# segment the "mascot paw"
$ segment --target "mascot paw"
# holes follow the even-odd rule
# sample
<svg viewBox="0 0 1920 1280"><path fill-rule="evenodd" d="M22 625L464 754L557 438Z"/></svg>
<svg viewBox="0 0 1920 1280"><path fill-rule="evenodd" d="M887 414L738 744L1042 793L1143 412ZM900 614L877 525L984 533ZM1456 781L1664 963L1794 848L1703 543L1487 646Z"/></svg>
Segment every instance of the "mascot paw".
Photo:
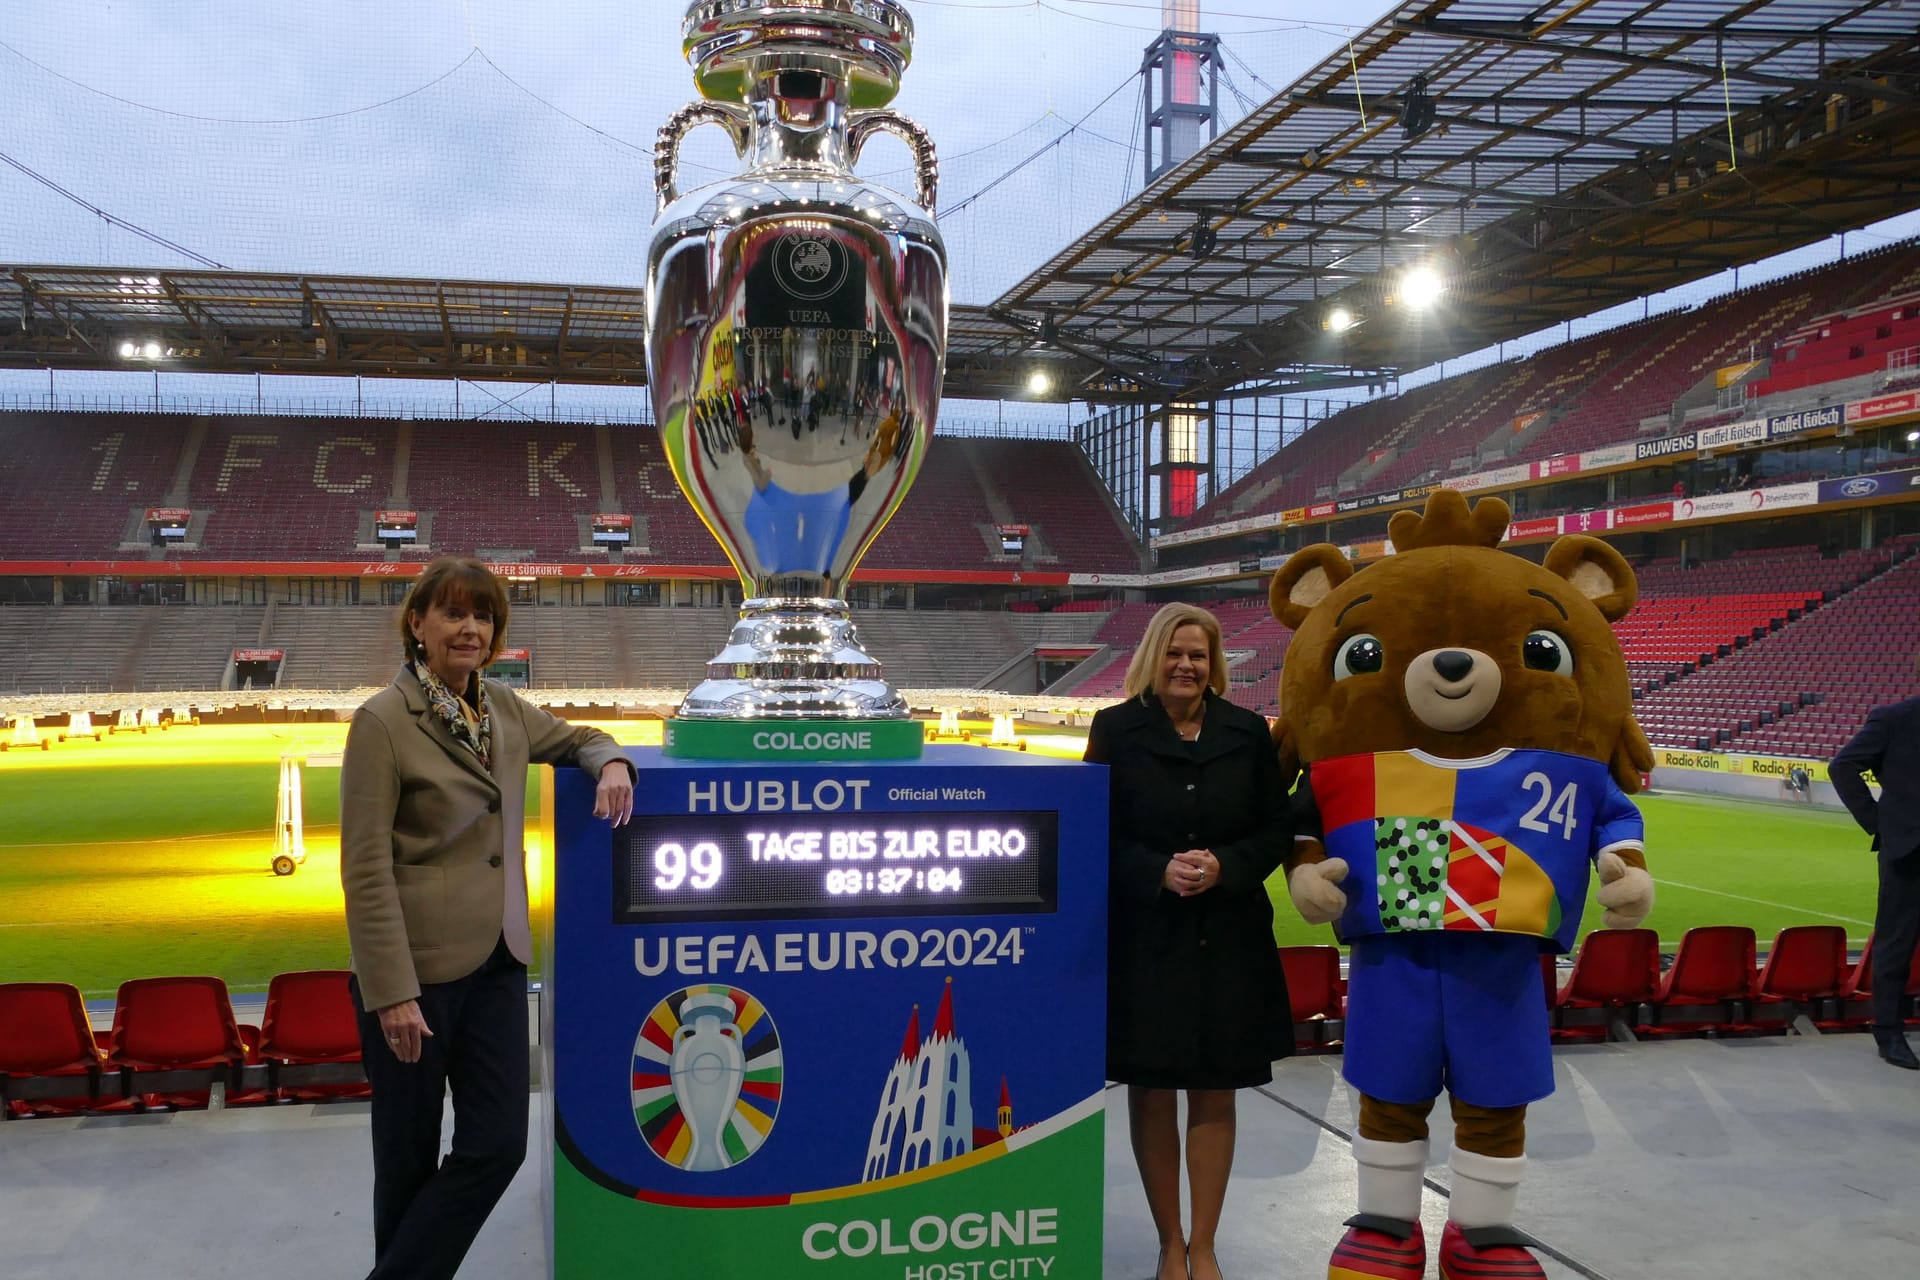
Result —
<svg viewBox="0 0 1920 1280"><path fill-rule="evenodd" d="M1596 897L1603 910L1603 925L1609 929L1629 929L1638 927L1651 911L1654 900L1654 885L1650 874L1644 869L1631 866L1615 854L1606 852L1599 860L1598 871L1602 886Z"/></svg>
<svg viewBox="0 0 1920 1280"><path fill-rule="evenodd" d="M1347 905L1347 896L1339 886L1348 874L1348 864L1344 859L1331 858L1319 862L1297 866L1288 875L1288 891L1297 911L1307 923L1315 925L1332 923L1341 916Z"/></svg>

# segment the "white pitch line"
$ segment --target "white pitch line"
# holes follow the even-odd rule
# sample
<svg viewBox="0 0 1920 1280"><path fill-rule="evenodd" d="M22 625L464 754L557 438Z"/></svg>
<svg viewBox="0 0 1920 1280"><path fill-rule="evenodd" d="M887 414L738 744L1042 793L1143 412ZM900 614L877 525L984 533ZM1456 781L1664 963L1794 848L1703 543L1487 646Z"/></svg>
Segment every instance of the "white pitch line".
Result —
<svg viewBox="0 0 1920 1280"><path fill-rule="evenodd" d="M1661 878L1655 878L1656 885L1669 885L1673 887L1710 894L1748 903L1790 911L1796 911L1850 924L1872 927L1872 921L1855 918L1728 892Z"/></svg>

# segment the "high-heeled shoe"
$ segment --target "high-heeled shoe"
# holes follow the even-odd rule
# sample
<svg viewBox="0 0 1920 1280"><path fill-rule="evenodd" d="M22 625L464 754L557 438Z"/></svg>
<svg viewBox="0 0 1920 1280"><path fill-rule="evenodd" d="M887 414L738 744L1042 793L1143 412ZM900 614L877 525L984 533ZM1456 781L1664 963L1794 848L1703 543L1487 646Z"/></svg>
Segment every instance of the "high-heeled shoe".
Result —
<svg viewBox="0 0 1920 1280"><path fill-rule="evenodd" d="M1212 1257L1212 1268L1213 1276L1222 1277L1222 1271L1218 1263L1217 1252ZM1193 1261L1193 1255L1190 1247L1188 1253L1188 1273L1190 1280L1194 1280Z"/></svg>

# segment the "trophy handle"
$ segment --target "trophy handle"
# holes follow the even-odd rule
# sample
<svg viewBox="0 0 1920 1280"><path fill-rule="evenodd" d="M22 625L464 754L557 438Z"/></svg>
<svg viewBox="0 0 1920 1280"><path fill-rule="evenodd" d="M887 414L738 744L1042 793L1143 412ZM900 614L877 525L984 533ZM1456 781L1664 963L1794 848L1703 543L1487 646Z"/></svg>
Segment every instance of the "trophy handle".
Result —
<svg viewBox="0 0 1920 1280"><path fill-rule="evenodd" d="M727 133L737 155L744 156L749 138L750 118L744 109L735 105L713 102L696 102L685 105L671 115L659 131L656 144L655 181L658 209L663 210L679 197L678 182L679 146L685 135L700 124L711 123L721 126Z"/></svg>
<svg viewBox="0 0 1920 1280"><path fill-rule="evenodd" d="M856 113L849 127L848 140L850 162L857 163L866 142L876 132L890 133L904 140L913 151L916 165L916 197L919 204L930 214L936 210L939 170L934 142L926 129L910 118L890 110L872 110Z"/></svg>

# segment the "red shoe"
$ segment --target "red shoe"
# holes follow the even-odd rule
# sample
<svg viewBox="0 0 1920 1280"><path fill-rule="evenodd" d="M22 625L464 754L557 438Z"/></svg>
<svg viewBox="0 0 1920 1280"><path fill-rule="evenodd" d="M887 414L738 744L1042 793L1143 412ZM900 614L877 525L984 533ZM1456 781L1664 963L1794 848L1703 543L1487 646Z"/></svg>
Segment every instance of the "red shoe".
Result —
<svg viewBox="0 0 1920 1280"><path fill-rule="evenodd" d="M1440 1269L1442 1280L1547 1280L1544 1271L1526 1246L1529 1238L1512 1227L1461 1228L1449 1220L1443 1232L1440 1250Z"/></svg>
<svg viewBox="0 0 1920 1280"><path fill-rule="evenodd" d="M1347 1220L1348 1230L1331 1255L1327 1280L1423 1280L1426 1268L1426 1248L1420 1223L1362 1213Z"/></svg>

